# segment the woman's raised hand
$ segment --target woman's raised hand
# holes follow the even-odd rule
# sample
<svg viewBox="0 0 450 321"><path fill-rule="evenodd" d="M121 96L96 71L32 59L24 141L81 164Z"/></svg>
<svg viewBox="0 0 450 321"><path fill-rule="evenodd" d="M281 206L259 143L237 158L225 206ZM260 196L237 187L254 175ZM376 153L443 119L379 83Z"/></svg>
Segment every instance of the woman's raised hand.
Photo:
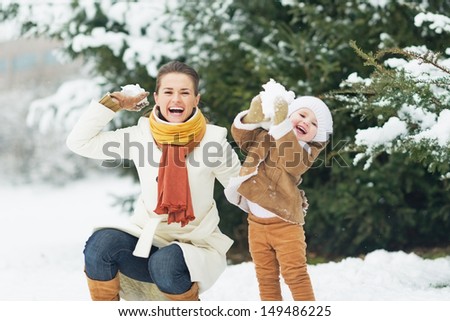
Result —
<svg viewBox="0 0 450 321"><path fill-rule="evenodd" d="M131 111L138 111L145 107L150 104L149 103L147 99L146 99L149 94L150 93L146 91L134 96L125 95L123 92L119 92L118 91L111 93L110 96L115 103L117 103L121 110L122 109L123 109Z"/></svg>

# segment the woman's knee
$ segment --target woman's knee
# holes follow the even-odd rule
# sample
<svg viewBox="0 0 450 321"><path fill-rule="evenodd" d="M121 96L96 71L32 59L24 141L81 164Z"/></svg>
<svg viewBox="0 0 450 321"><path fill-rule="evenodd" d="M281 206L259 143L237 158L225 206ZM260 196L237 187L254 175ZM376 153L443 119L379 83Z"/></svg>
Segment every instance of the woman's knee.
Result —
<svg viewBox="0 0 450 321"><path fill-rule="evenodd" d="M128 257L131 256L137 240L135 237L117 229L107 228L95 231L87 241L84 249L85 267L85 271L88 276L97 280L108 280L115 276L121 263L129 261Z"/></svg>
<svg viewBox="0 0 450 321"><path fill-rule="evenodd" d="M115 238L114 234L116 234L116 230L110 229L102 229L96 231L90 236L85 245L85 247L84 252L97 251L101 251L111 245Z"/></svg>
<svg viewBox="0 0 450 321"><path fill-rule="evenodd" d="M180 247L176 243L168 246L161 248L152 255L149 260L149 269L152 275L157 275L168 274L173 275L183 270L187 269L184 259L183 253Z"/></svg>
<svg viewBox="0 0 450 321"><path fill-rule="evenodd" d="M122 231L115 229L110 228L106 228L95 231L89 238L86 243L84 250L84 254L87 260L92 259L102 259L106 256L113 256L117 252L125 248L132 248L134 242L134 237Z"/></svg>
<svg viewBox="0 0 450 321"><path fill-rule="evenodd" d="M161 248L152 255L149 260L149 272L156 285L164 292L171 293L183 293L188 290L191 286L190 274L185 261L182 249L176 244L171 244L171 245Z"/></svg>

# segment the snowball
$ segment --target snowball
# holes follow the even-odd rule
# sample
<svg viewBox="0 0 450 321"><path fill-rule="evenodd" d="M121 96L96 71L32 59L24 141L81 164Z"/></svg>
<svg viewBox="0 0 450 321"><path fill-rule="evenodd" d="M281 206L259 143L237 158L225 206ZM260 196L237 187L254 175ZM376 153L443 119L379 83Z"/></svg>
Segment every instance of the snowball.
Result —
<svg viewBox="0 0 450 321"><path fill-rule="evenodd" d="M129 96L135 96L141 93L145 92L146 91L142 88L141 88L139 84L134 85L130 84L123 86L121 91L126 95Z"/></svg>
<svg viewBox="0 0 450 321"><path fill-rule="evenodd" d="M127 96L136 96L146 91L142 88L141 88L139 84L131 85L133 84L129 84L121 87L122 88L121 92L125 94ZM140 101L137 105L141 107L147 106L149 102L148 101L146 96L144 99Z"/></svg>
<svg viewBox="0 0 450 321"><path fill-rule="evenodd" d="M276 97L281 96L289 104L294 100L295 96L294 92L286 90L284 86L278 83L274 80L270 78L270 81L263 85L264 91L261 91L260 94L262 105L263 112L266 118L273 118L274 114L274 101Z"/></svg>

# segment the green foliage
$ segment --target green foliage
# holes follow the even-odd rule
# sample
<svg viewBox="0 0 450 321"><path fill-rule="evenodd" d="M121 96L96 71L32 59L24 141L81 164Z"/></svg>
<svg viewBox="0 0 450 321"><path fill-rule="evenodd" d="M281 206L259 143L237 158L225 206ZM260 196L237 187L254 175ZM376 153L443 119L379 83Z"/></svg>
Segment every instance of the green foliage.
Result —
<svg viewBox="0 0 450 321"><path fill-rule="evenodd" d="M261 84L268 81L269 76L264 65L259 63L253 54L242 47L256 49L261 45L266 29L260 25L266 23L265 18L282 11L274 9L278 6L275 1L264 1L243 3L238 1L232 2L215 1L211 2L197 1L187 1L184 5L180 7L180 13L186 21L184 31L184 35L187 61L196 67L201 77L202 100L210 120L215 123L228 127L237 112L247 108L251 98L261 90ZM242 43L242 38L251 40L251 43ZM252 15L252 19L248 19L248 15ZM264 13L261 17L260 9ZM252 21L257 19L258 23Z"/></svg>
<svg viewBox="0 0 450 321"><path fill-rule="evenodd" d="M450 236L447 232L450 227L450 197L448 191L448 182L440 180L438 175L429 173L421 166L404 166L409 162L407 157L399 155L392 157L385 154L373 163L370 171L360 171L356 168L333 167L328 184L334 188L323 188L322 182L314 180L315 170L311 170L305 177L305 188L311 207L306 218L307 223L305 227L307 233L308 247L311 251L330 258L338 258L343 256L364 254L379 248L390 250L409 249L419 246L427 247L442 246L450 242Z"/></svg>
<svg viewBox="0 0 450 321"><path fill-rule="evenodd" d="M450 169L450 142L444 143L433 137L424 136L424 132L430 131L431 125L424 124L424 118L433 119L440 117L441 112L450 110L450 95L446 94L450 88L450 70L440 63L440 55L428 51L422 54L395 48L381 50L375 54L363 52L353 41L351 45L364 60L364 65L372 67L374 71L367 80L351 84L350 89L335 91L335 98L343 102L357 116L376 122L376 126L382 126L390 119L394 117L405 124L407 132L399 136L378 145L368 145L364 142L350 146L348 150L357 151L372 159L385 152L394 153L400 153L408 155L408 161L415 161L425 166L429 171L444 174L448 173ZM421 77L409 73L402 69L398 70L387 67L382 63L393 56L398 59L406 57L405 63L412 61L420 65L423 70ZM443 75L435 75L438 71Z"/></svg>

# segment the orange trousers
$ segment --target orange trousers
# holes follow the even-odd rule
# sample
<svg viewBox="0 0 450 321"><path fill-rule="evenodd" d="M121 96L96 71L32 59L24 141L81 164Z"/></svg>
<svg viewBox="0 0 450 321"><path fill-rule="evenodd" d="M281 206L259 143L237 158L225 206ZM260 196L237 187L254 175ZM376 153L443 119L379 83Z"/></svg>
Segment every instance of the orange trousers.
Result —
<svg viewBox="0 0 450 321"><path fill-rule="evenodd" d="M261 300L266 301L282 301L280 281L280 272L285 282L288 286L292 294L293 299L297 301L314 301L315 297L309 275L307 270L306 257L306 246L304 230L302 226L286 222L277 217L271 218L259 218L250 213L248 217L249 229L249 245L250 251L255 267Z"/></svg>

